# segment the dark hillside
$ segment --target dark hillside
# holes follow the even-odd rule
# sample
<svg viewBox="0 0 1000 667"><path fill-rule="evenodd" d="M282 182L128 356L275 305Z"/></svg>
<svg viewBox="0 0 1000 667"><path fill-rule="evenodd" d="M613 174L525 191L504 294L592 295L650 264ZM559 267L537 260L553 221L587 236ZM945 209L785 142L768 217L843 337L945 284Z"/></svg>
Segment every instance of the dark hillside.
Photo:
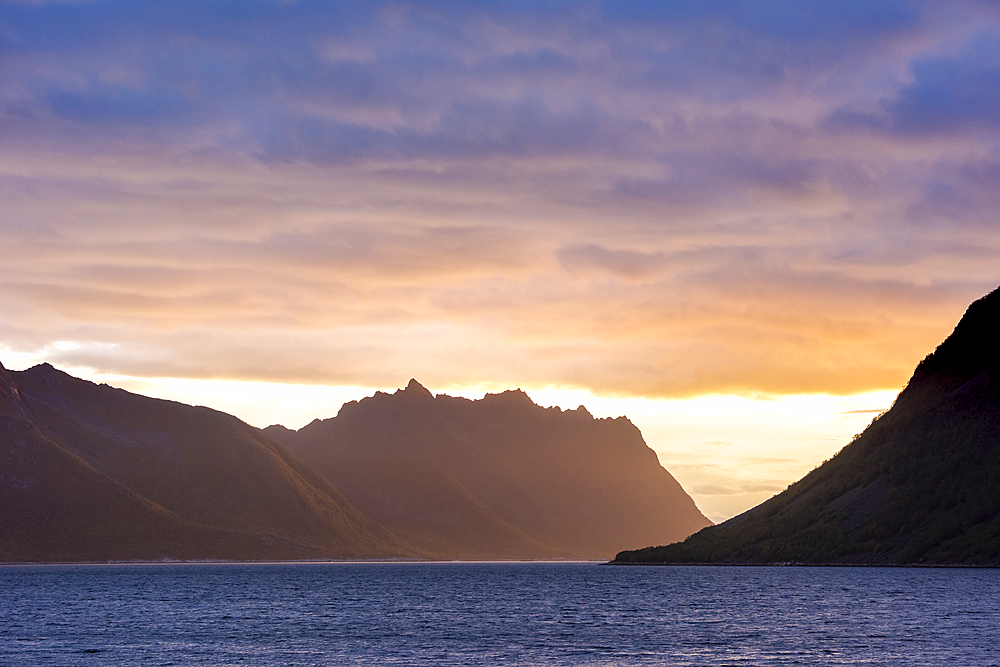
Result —
<svg viewBox="0 0 1000 667"><path fill-rule="evenodd" d="M87 560L170 558L216 558L239 559L347 557L415 555L405 543L353 508L328 482L255 429L225 413L149 398L75 378L44 364L22 372L4 372L0 378L0 522L5 529L0 537L0 560Z"/></svg>
<svg viewBox="0 0 1000 667"><path fill-rule="evenodd" d="M777 562L899 564L1000 564L1000 293L999 289L972 304L952 334L916 368L912 378L889 411L875 420L862 434L829 461L767 502L718 526L706 529L680 543L619 553L614 562L641 562L772 563Z"/></svg>

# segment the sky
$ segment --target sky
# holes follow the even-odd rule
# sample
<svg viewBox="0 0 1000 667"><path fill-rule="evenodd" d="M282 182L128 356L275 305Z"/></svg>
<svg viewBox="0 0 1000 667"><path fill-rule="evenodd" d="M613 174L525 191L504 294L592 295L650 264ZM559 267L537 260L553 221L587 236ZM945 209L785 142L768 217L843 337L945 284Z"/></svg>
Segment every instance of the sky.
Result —
<svg viewBox="0 0 1000 667"><path fill-rule="evenodd" d="M585 2L35 1L0 1L0 360L14 370L44 361L75 374L154 395L222 408L260 427L276 421L293 427L336 413L342 401L404 386L412 376L434 391L471 396L521 386L541 404L588 407L595 416L628 415L710 518L721 520L758 503L834 454L893 400L918 362L948 334L970 302L1000 285L1000 4L991 1L718 0Z"/></svg>

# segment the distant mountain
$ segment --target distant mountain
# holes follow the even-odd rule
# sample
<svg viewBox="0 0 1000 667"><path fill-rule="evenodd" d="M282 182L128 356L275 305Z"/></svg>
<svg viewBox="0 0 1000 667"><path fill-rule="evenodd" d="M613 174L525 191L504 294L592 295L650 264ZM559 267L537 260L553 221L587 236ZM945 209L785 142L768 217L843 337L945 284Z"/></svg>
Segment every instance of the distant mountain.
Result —
<svg viewBox="0 0 1000 667"><path fill-rule="evenodd" d="M330 484L259 431L229 415L206 408L143 397L121 390L80 380L44 364L22 372L9 372L0 367L0 561L43 561L178 558L273 559L337 557L378 557L424 555L352 507Z"/></svg>
<svg viewBox="0 0 1000 667"><path fill-rule="evenodd" d="M314 422L298 432L274 426L262 432L229 415L211 409L144 397L82 380L43 364L22 372L0 371L0 561L67 561L176 559L443 558L603 558L623 546L680 538L709 524L626 419L596 420L585 410L542 409L520 391L491 395L479 401L432 395L413 380L406 389L346 404L335 419Z"/></svg>
<svg viewBox="0 0 1000 667"><path fill-rule="evenodd" d="M264 432L322 473L355 506L417 547L451 558L607 558L624 546L679 540L710 524L642 439L639 431L628 419L595 419L583 408L566 411L538 406L521 390L486 395L481 401L433 394L413 379L405 389L345 404L335 418L313 422L296 432L275 425Z"/></svg>
<svg viewBox="0 0 1000 667"><path fill-rule="evenodd" d="M740 516L696 534L682 543L618 553L615 562L733 563L818 562L878 564L1000 564L1000 293L999 289L972 304L952 334L920 364L890 410L878 418L840 453L780 494Z"/></svg>

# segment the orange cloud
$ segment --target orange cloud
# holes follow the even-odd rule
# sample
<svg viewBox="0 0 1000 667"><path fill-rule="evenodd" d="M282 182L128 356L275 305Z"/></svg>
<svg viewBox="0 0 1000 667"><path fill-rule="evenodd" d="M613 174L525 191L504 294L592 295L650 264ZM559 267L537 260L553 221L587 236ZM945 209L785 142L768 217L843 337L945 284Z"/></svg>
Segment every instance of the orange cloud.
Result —
<svg viewBox="0 0 1000 667"><path fill-rule="evenodd" d="M712 393L854 392L902 385L915 363L946 335L967 303L1000 283L998 99L989 85L1000 70L1000 18L981 4L960 2L947 9L964 19L942 22L939 8L901 3L894 11L813 5L779 21L748 19L783 10L765 2L749 13L624 3L568 5L543 12L487 6L459 13L445 6L386 6L351 14L332 35L327 7L258 5L219 23L154 22L95 3L74 8L80 29L53 42L47 26L66 18L62 3L21 5L4 20L3 46L18 57L0 59L0 297L2 342L13 351L52 350L52 361L124 374L395 386L414 376L435 385L521 384L577 386L597 392L670 397ZM250 41L239 28L263 23L274 28Z"/></svg>

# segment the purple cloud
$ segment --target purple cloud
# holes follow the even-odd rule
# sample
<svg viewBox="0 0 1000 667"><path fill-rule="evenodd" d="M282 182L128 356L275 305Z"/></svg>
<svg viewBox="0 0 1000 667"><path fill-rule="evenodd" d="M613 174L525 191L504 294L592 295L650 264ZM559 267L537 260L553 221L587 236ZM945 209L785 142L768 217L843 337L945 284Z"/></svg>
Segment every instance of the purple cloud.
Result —
<svg viewBox="0 0 1000 667"><path fill-rule="evenodd" d="M104 366L186 374L213 363L216 375L260 376L338 382L416 363L443 383L533 373L532 380L668 394L720 390L859 390L897 382L940 336L965 302L995 286L1000 249L995 232L1000 203L1000 15L991 3L906 1L530 2L132 2L0 2L0 264L0 305L9 316L0 333L21 347L75 339Z"/></svg>
<svg viewBox="0 0 1000 667"><path fill-rule="evenodd" d="M877 112L863 112L840 109L833 112L826 121L828 127L835 130L863 129L907 139L950 135L963 132L983 132L996 133L1000 128L1000 32L988 31L976 35L962 53L915 57L909 65L912 81L901 87L895 95L881 101L881 110Z"/></svg>

